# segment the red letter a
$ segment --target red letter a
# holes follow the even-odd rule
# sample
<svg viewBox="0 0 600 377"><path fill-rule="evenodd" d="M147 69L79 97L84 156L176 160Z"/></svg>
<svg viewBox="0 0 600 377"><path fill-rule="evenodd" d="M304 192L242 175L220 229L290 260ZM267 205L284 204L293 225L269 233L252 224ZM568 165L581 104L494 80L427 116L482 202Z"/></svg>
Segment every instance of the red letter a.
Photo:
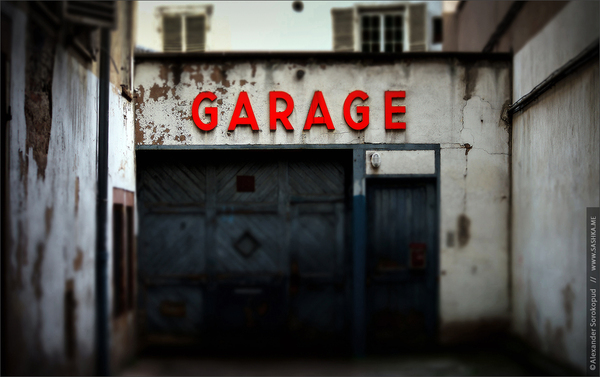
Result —
<svg viewBox="0 0 600 377"><path fill-rule="evenodd" d="M249 100L247 92L242 91L239 95L238 100L236 104L228 130L230 131L234 131L237 125L250 125L253 131L259 131L258 125ZM242 107L245 108L248 116L244 118L240 118Z"/></svg>
<svg viewBox="0 0 600 377"><path fill-rule="evenodd" d="M326 125L328 130L335 130L334 126L327 108L323 95L321 91L316 91L313 97L313 99L309 110L304 128L304 130L310 130L311 126L314 124ZM314 117L318 106L320 108L323 115L322 117Z"/></svg>

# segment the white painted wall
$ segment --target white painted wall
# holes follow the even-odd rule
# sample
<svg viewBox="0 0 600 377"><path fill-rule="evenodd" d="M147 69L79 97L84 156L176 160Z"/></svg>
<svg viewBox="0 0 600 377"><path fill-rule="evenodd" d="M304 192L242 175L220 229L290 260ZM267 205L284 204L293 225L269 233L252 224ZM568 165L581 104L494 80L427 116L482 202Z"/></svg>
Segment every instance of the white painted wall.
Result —
<svg viewBox="0 0 600 377"><path fill-rule="evenodd" d="M442 322L442 334L468 328L471 324L507 322L509 317L508 264L509 152L509 135L507 126L501 118L504 109L510 102L510 64L503 62L462 63L457 60L433 58L386 64L334 63L308 62L297 59L293 62L282 61L230 62L216 65L202 63L181 65L180 84L174 85L174 70L179 68L155 62L146 62L137 64L135 82L139 96L136 111L138 144L158 147L208 145L399 144L408 143L441 145L440 317ZM268 92L272 90L283 90L291 94L296 104L290 120L296 130L287 133L281 125L274 133L268 129ZM200 91L216 92L219 111L219 123L214 131L206 132L199 130L192 121L191 110L192 101ZM343 120L342 107L347 94L359 88L370 96L366 103L370 108L370 124L364 132L351 130ZM406 131L384 131L383 99L385 90L405 90ZM255 133L247 126L239 126L234 132L226 132L237 97L242 90L247 91L261 130ZM309 131L301 131L315 90L323 91L336 131L329 131L323 126L315 126ZM469 238L464 245L446 245L446 234L457 234L458 219L462 214L470 219ZM299 68L307 72L300 81L295 75ZM226 67L227 83L221 79L220 71ZM447 340L461 340L448 335ZM472 146L467 155L465 146Z"/></svg>
<svg viewBox="0 0 600 377"><path fill-rule="evenodd" d="M600 185L599 80L599 65L597 58L557 84L539 98L528 108L513 116L513 175L512 252L513 300L512 329L541 351L585 371L586 361L586 286L585 219L586 207L599 206ZM571 2L536 36L514 57L514 99L525 94L553 71L574 57L598 36L598 2Z"/></svg>
<svg viewBox="0 0 600 377"><path fill-rule="evenodd" d="M12 36L11 95L12 118L10 122L9 179L10 198L9 203L10 234L2 236L10 237L8 274L9 288L8 311L4 311L9 325L8 334L2 334L12 341L10 346L18 350L15 364L21 366L23 374L60 373L92 374L94 364L95 294L96 186L97 174L96 163L98 79L91 71L83 67L59 45L55 57L52 90L52 123L45 179L37 175L38 168L31 149L26 148L25 98L26 14L3 3L1 9L12 17L13 32ZM76 306L76 339L77 357L73 361L74 369L65 369L65 364L70 363L65 354L64 304L65 286L67 279L74 279Z"/></svg>
<svg viewBox="0 0 600 377"><path fill-rule="evenodd" d="M38 167L31 148L27 149L27 127L25 113L27 15L16 7L2 3L2 9L12 20L12 48L10 82L10 103L13 118L9 123L9 233L2 236L10 238L8 254L7 279L8 304L2 314L7 316L8 334L2 334L11 340L13 373L29 375L44 374L91 374L95 372L96 342L96 316L95 279L97 175L98 88L97 63L84 67L81 61L59 43L56 50L52 83L52 119L45 177L38 175ZM135 166L133 105L120 95L121 89L111 84L109 110L109 130L108 225L108 248L112 256L112 187L135 191ZM76 305L75 312L76 355L70 360L65 353L65 286L69 278L73 280ZM112 272L112 261L108 260L109 276ZM128 324L133 330L133 315ZM113 339L113 343L122 343L120 339Z"/></svg>

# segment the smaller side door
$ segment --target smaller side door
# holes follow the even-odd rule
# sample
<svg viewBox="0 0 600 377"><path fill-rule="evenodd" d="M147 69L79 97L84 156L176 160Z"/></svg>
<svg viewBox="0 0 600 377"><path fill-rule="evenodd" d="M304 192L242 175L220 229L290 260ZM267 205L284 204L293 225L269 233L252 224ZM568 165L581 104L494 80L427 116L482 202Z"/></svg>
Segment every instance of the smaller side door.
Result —
<svg viewBox="0 0 600 377"><path fill-rule="evenodd" d="M368 224L368 242L366 271L367 311L367 348L375 352L419 345L425 345L433 339L436 316L437 288L437 265L438 251L435 234L437 217L435 179L373 179L368 182L367 192Z"/></svg>

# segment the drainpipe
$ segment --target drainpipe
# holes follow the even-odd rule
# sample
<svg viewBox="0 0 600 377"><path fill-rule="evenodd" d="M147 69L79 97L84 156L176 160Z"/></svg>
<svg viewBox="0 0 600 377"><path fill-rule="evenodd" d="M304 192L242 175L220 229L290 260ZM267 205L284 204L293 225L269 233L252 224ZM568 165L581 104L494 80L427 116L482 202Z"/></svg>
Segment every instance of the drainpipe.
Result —
<svg viewBox="0 0 600 377"><path fill-rule="evenodd" d="M96 371L98 375L110 375L110 335L109 331L110 319L109 311L108 252L107 238L108 202L108 148L109 126L109 96L110 74L109 56L110 48L110 30L106 28L101 28L101 42L99 70L99 117L97 166L98 172L97 182L98 191L97 202L96 267L96 336L97 358Z"/></svg>

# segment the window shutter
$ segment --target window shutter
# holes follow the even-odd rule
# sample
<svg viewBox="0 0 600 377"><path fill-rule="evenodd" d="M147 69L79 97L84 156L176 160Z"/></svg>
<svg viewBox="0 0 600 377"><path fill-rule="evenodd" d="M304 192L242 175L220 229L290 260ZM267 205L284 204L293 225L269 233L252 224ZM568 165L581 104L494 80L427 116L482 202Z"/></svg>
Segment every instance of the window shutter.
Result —
<svg viewBox="0 0 600 377"><path fill-rule="evenodd" d="M351 8L347 9L332 9L333 35L333 47L334 51L354 51L354 27L353 23L354 17L354 9Z"/></svg>
<svg viewBox="0 0 600 377"><path fill-rule="evenodd" d="M182 33L181 16L163 16L163 48L164 52L182 52Z"/></svg>
<svg viewBox="0 0 600 377"><path fill-rule="evenodd" d="M409 4L409 39L410 51L426 51L426 17L427 11L426 4L422 3L418 4Z"/></svg>
<svg viewBox="0 0 600 377"><path fill-rule="evenodd" d="M186 18L186 52L205 51L205 16L190 16Z"/></svg>
<svg viewBox="0 0 600 377"><path fill-rule="evenodd" d="M112 29L116 29L116 11L117 5L115 1L65 1L63 4L63 18L68 21L78 24L82 24L95 27L104 27Z"/></svg>

